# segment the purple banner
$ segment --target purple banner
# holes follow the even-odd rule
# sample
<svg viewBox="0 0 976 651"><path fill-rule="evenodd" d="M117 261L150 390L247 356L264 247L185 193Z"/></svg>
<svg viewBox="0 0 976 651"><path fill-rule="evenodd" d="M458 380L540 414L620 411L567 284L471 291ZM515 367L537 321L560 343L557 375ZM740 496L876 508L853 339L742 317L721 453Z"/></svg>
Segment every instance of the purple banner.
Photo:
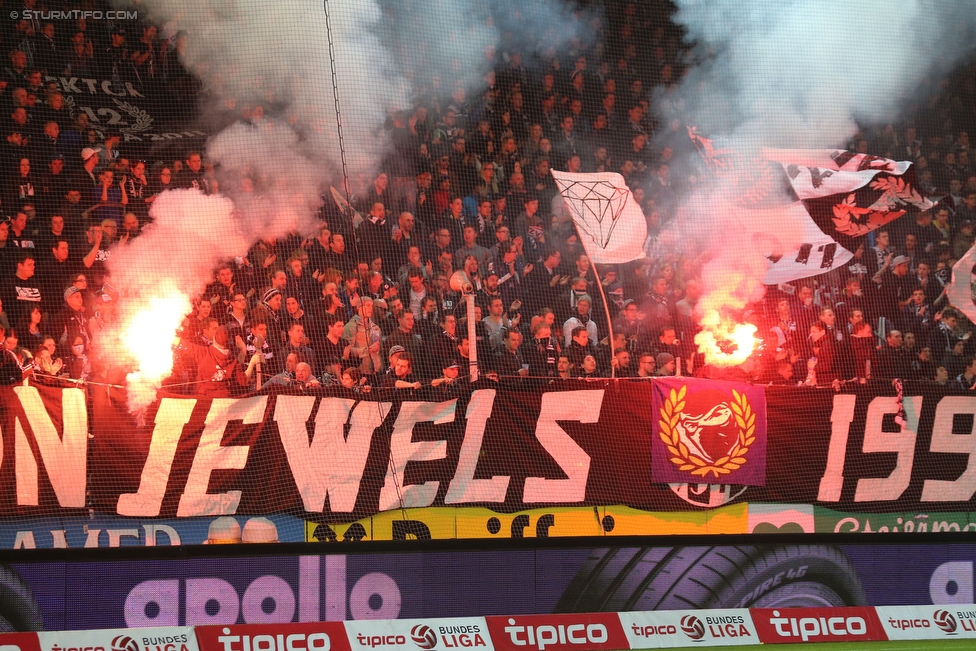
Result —
<svg viewBox="0 0 976 651"><path fill-rule="evenodd" d="M761 486L765 484L766 456L766 409L763 388L746 384L676 378L653 383L652 482L681 483L717 483Z"/></svg>

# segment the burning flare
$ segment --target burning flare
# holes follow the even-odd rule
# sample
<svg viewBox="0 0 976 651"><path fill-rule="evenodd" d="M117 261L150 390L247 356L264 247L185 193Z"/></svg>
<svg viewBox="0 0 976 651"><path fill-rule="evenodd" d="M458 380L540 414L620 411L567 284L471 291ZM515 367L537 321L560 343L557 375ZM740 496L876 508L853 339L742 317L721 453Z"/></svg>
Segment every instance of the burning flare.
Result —
<svg viewBox="0 0 976 651"><path fill-rule="evenodd" d="M755 349L758 342L755 336L757 329L756 325L738 323L728 318L722 318L717 311L710 311L703 318L701 323L703 330L695 336L695 342L698 346L700 352L704 354L706 364L722 367L737 366L746 361Z"/></svg>
<svg viewBox="0 0 976 651"><path fill-rule="evenodd" d="M184 315L188 313L191 307L188 298L171 285L160 289L159 293L143 300L134 302L130 313L124 315L121 330L121 342L125 350L132 359L137 369L127 375L130 410L134 411L148 406L155 398L155 393L161 382L173 369L173 342Z"/></svg>

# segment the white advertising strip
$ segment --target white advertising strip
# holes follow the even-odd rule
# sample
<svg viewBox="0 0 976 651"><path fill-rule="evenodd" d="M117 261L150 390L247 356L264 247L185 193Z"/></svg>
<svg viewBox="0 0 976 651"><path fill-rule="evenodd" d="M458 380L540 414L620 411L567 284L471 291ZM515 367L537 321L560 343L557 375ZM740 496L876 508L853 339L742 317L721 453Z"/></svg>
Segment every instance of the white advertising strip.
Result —
<svg viewBox="0 0 976 651"><path fill-rule="evenodd" d="M187 627L163 627L147 629L109 629L82 631L48 632L37 632L39 644L42 651L67 651L71 649L88 649L92 651L145 651L149 649L161 651L199 651L193 627Z"/></svg>
<svg viewBox="0 0 976 651"><path fill-rule="evenodd" d="M720 610L691 610L644 612L617 612L631 649L640 649L686 647L698 644L705 646L732 646L758 644L759 638L748 609L724 609Z"/></svg>
<svg viewBox="0 0 976 651"><path fill-rule="evenodd" d="M904 606L874 607L885 630L889 640L956 639L976 638L976 605L934 605L930 606Z"/></svg>
<svg viewBox="0 0 976 651"><path fill-rule="evenodd" d="M446 651L457 648L495 651L484 616L461 618L345 621L345 627L351 651L419 651Z"/></svg>

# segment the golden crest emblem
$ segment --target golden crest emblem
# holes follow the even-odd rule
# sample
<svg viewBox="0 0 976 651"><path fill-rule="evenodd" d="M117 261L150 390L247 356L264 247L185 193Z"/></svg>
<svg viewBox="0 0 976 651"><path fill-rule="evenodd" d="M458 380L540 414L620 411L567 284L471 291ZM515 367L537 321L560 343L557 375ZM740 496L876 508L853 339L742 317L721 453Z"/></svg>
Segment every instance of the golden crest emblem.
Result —
<svg viewBox="0 0 976 651"><path fill-rule="evenodd" d="M688 395L686 385L677 390L672 389L659 412L659 434L670 455L670 460L679 470L706 479L712 474L716 479L729 474L747 462L747 454L751 445L755 442L756 414L744 393L732 389L732 397L716 389L707 389Z"/></svg>

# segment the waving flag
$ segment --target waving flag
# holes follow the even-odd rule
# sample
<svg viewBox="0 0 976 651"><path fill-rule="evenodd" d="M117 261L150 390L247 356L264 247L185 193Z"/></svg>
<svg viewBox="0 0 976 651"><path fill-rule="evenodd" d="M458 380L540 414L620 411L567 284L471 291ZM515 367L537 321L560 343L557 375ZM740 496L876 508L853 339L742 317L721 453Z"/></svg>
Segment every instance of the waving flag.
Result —
<svg viewBox="0 0 976 651"><path fill-rule="evenodd" d="M571 173L552 170L552 174L575 224L586 252L593 262L607 264L625 263L644 257L643 245L647 235L646 222L642 211L634 199L622 176L616 173Z"/></svg>
<svg viewBox="0 0 976 651"><path fill-rule="evenodd" d="M913 164L839 150L791 150L763 149L758 158L748 159L732 149L716 147L712 141L689 127L689 134L707 169L718 178L734 181L728 185L737 195L731 199L739 207L775 213L776 217L769 220L770 242L767 257L770 263L764 282L770 284L786 282L827 272L848 262L866 234L906 214L931 209L935 204L916 189ZM777 228L792 233L803 233L800 244L791 243L789 250L778 250L774 243Z"/></svg>
<svg viewBox="0 0 976 651"><path fill-rule="evenodd" d="M976 266L976 247L973 247L957 261L952 270L952 279L947 288L947 296L949 303L961 311L971 320L976 320L976 301L974 301L974 276L973 271Z"/></svg>

